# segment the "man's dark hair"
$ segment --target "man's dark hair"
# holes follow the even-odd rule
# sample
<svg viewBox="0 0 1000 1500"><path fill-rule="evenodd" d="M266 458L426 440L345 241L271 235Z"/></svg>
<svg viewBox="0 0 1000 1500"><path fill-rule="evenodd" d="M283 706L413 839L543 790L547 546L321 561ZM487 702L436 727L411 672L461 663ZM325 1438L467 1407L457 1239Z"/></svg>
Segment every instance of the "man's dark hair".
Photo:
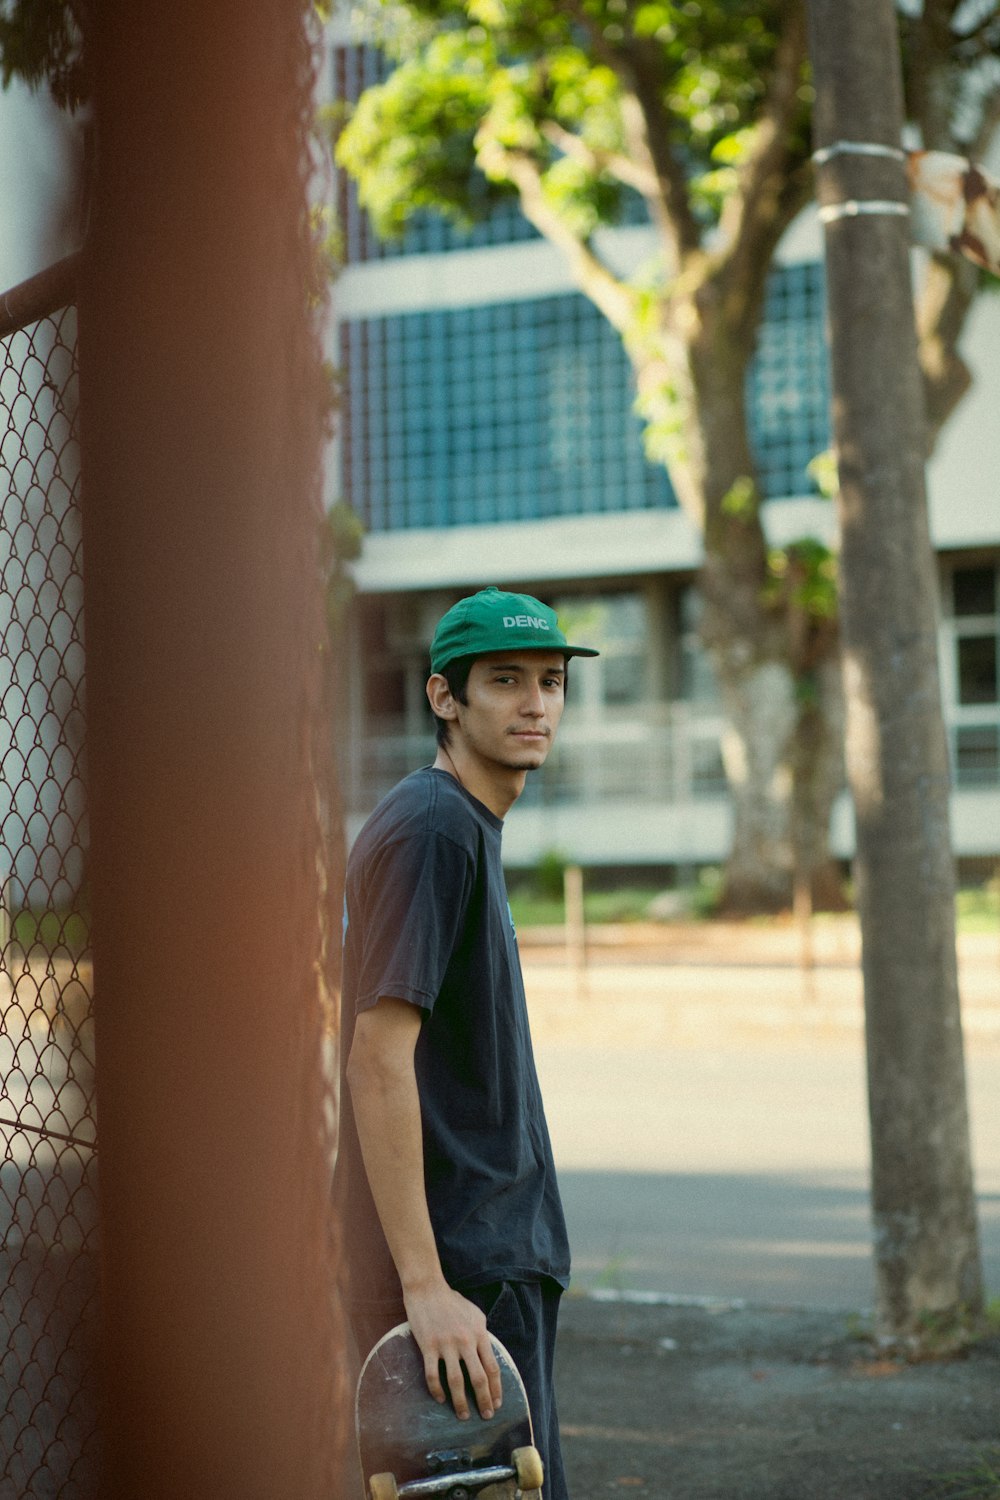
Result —
<svg viewBox="0 0 1000 1500"><path fill-rule="evenodd" d="M478 657L474 655L457 658L446 665L441 674L446 679L452 698L463 704L467 704L467 685L472 666ZM437 746L445 748L449 745L451 722L434 715ZM569 662L568 657L565 661L565 673L563 681L564 699L568 686L568 678Z"/></svg>

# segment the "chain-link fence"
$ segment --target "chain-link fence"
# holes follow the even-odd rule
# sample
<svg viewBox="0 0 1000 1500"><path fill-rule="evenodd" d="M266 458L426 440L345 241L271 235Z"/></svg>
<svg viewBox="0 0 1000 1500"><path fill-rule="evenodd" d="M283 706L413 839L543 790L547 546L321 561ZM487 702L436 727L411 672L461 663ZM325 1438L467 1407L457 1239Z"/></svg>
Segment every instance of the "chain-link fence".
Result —
<svg viewBox="0 0 1000 1500"><path fill-rule="evenodd" d="M98 1271L92 991L87 890L83 615L74 262L67 261L0 298L0 760L3 788L0 829L0 1214L0 1384L0 1498L91 1497L97 1489L95 1369Z"/></svg>

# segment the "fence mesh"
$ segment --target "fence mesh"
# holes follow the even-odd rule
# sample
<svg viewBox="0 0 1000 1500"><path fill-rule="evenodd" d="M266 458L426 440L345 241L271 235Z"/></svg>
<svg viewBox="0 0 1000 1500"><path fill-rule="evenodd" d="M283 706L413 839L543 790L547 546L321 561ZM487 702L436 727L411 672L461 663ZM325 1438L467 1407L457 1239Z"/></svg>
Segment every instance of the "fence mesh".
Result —
<svg viewBox="0 0 1000 1500"><path fill-rule="evenodd" d="M87 810L85 786L84 654L74 265L68 262L0 298L0 763L4 793L0 814L0 1214L0 1386L0 1497L88 1497L97 1493L96 1351L98 1270L92 978L87 907Z"/></svg>

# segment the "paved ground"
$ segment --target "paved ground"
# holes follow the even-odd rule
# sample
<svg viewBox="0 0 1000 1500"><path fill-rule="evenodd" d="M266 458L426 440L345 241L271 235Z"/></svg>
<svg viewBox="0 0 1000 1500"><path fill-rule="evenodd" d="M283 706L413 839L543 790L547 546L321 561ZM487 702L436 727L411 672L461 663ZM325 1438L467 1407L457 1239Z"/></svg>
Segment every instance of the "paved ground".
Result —
<svg viewBox="0 0 1000 1500"><path fill-rule="evenodd" d="M997 1500L1000 1495L1000 1339L984 1342L965 1359L908 1365L883 1358L865 1335L872 1292L863 1035L855 933L843 926L817 932L818 967L802 976L794 931L735 929L727 945L705 948L707 929L656 935L637 946L595 945L586 977L565 966L560 948L522 943L538 1056L576 1256L575 1293L565 1301L557 1378L573 1500L632 1493L675 1500ZM1000 1290L1000 936L964 943L962 976L975 1155L988 1288Z"/></svg>
<svg viewBox="0 0 1000 1500"><path fill-rule="evenodd" d="M571 1500L600 1500L630 1495L656 1500L973 1500L1000 1496L1000 1433L997 1394L1000 1375L1000 1339L981 1345L964 1360L908 1366L877 1357L845 1314L787 1308L665 1307L593 1302L569 1297L563 1306L557 1380Z"/></svg>
<svg viewBox="0 0 1000 1500"><path fill-rule="evenodd" d="M868 1135L861 989L855 924L818 922L814 940L816 967L805 977L798 965L800 937L790 925L695 926L596 933L585 976L568 966L556 933L541 943L521 939L536 1051L573 1240L577 1288L634 1288L820 1307L868 1308L872 1295L868 1184ZM961 975L974 1155L988 1287L1000 1294L1000 960L1000 933L962 940Z"/></svg>
<svg viewBox="0 0 1000 1500"><path fill-rule="evenodd" d="M864 1064L858 1043L780 1044L773 1040L714 1048L620 1045L604 1052L562 1041L539 1044L539 1064L573 1244L577 1286L626 1287L826 1307L867 1308L872 1295ZM1000 1052L970 1049L969 1072L982 1235L988 1284L1000 1294Z"/></svg>

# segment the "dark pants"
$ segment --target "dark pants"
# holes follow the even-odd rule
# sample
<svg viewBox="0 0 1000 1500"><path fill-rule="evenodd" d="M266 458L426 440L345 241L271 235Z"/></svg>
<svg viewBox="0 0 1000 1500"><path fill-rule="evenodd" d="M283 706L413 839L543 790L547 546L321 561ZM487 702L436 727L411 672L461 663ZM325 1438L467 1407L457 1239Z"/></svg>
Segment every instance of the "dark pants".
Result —
<svg viewBox="0 0 1000 1500"><path fill-rule="evenodd" d="M535 1443L541 1454L545 1469L544 1500L568 1500L562 1461L553 1380L553 1361L561 1287L552 1281L496 1283L462 1292L486 1314L488 1330L508 1349L524 1382L532 1418ZM361 1360L388 1329L407 1319L401 1300L377 1305L350 1304L351 1323Z"/></svg>

